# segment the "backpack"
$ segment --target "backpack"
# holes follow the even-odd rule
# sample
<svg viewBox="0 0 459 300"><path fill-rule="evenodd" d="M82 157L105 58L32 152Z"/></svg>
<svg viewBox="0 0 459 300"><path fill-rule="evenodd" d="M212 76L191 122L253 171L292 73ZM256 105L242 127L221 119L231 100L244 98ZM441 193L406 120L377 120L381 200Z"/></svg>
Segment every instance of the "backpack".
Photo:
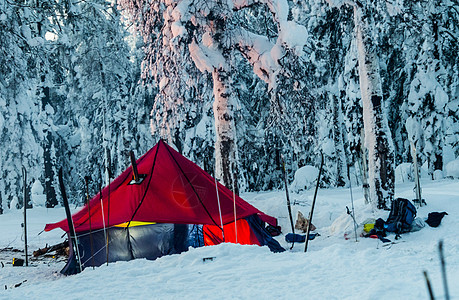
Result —
<svg viewBox="0 0 459 300"><path fill-rule="evenodd" d="M401 198L397 198L392 201L390 214L388 218L383 227L389 232L393 232L399 234L410 231L412 224L416 216L416 209L414 205L407 199Z"/></svg>

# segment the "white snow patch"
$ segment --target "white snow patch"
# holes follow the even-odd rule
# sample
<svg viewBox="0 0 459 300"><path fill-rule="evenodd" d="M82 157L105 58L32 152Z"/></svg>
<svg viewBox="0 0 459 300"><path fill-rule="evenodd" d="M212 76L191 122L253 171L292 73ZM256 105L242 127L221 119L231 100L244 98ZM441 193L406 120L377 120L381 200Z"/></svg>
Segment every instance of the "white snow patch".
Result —
<svg viewBox="0 0 459 300"><path fill-rule="evenodd" d="M438 242L443 239L448 283L459 282L459 218L459 180L444 180L437 181L422 181L423 195L429 205L418 208L417 216L424 219L433 211L447 211L449 215L445 216L438 228L425 227L419 231L405 234L394 245L384 246L379 240L358 237L358 244L354 240L352 219L346 214L346 206L350 206L349 189L319 189L312 223L321 235L309 242L308 252L304 254L304 243L295 243L294 248L283 253L272 253L265 247L224 244L216 246L193 249L179 255L169 255L153 261L141 259L125 262L112 263L94 269L88 268L78 275L65 277L58 273L63 266L62 262L45 264L35 261L31 262L32 267L12 267L11 260L5 258L5 251L0 253L0 259L6 267L0 269L1 299L94 299L151 298L153 292L155 299L302 299L307 286L307 299L429 299L422 271L428 271L435 294L439 299L444 297L438 250ZM28 213L29 252L62 241L62 230L55 230L38 235L46 223L55 222L65 218L64 208L32 208ZM277 217L283 233L276 238L287 250L290 245L285 242L285 234L289 233L290 224L285 203L285 191L278 191L242 194L242 198L268 214ZM11 210L0 216L0 250L8 246L23 249L21 222L23 218L22 211ZM388 211L372 212L370 206L364 204L362 186L353 189L356 220L360 225L368 219L387 218ZM313 194L313 190L291 195L294 217L300 208L304 213L310 210ZM396 185L396 197L412 198L413 183L405 183ZM459 285L449 284L451 299L459 294ZM351 229L348 241L343 235ZM389 234L388 239L395 241L393 234ZM21 257L22 252L15 252L16 257ZM377 274L377 280L371 280L373 274Z"/></svg>
<svg viewBox="0 0 459 300"><path fill-rule="evenodd" d="M10 209L13 210L20 209L19 204L19 200L17 196L13 196L13 198L10 203Z"/></svg>
<svg viewBox="0 0 459 300"><path fill-rule="evenodd" d="M456 159L456 160L449 162L446 166L446 176L455 178L459 178L459 159Z"/></svg>
<svg viewBox="0 0 459 300"><path fill-rule="evenodd" d="M395 181L396 183L413 182L414 180L413 164L411 163L403 163L399 165L398 165L395 170Z"/></svg>
<svg viewBox="0 0 459 300"><path fill-rule="evenodd" d="M196 66L200 71L204 73L205 71L212 72L214 68L220 68L226 65L225 60L222 54L218 50L214 50L205 46L206 45L200 45L193 41L189 46L190 54Z"/></svg>
<svg viewBox="0 0 459 300"><path fill-rule="evenodd" d="M58 35L53 32L48 31L48 32L45 33L45 39L49 41L54 41L58 40Z"/></svg>
<svg viewBox="0 0 459 300"><path fill-rule="evenodd" d="M410 141L417 141L419 138L419 131L420 125L418 121L414 118L412 117L408 117L406 121L405 126L407 131L408 137Z"/></svg>
<svg viewBox="0 0 459 300"><path fill-rule="evenodd" d="M181 23L182 22L174 22L171 24L171 28L173 36L174 37L181 36L185 34L186 33L186 29L185 28Z"/></svg>
<svg viewBox="0 0 459 300"><path fill-rule="evenodd" d="M165 77L163 77L163 79L162 77L158 86L160 92L161 91L165 88L164 87L169 83L169 78Z"/></svg>
<svg viewBox="0 0 459 300"><path fill-rule="evenodd" d="M46 202L46 195L43 194L44 190L44 189L39 180L35 180L32 186L31 191L31 200L34 208L35 207L44 207Z"/></svg>
<svg viewBox="0 0 459 300"><path fill-rule="evenodd" d="M300 54L308 38L308 32L305 27L296 23L292 21L288 21L280 23L280 30L278 39L279 39L278 43L287 45L290 49L294 49L297 54Z"/></svg>
<svg viewBox="0 0 459 300"><path fill-rule="evenodd" d="M315 181L316 182L319 171L316 167L309 165L307 165L300 168L296 171L294 176L294 180L291 185L291 189L296 192L307 190L314 186Z"/></svg>
<svg viewBox="0 0 459 300"><path fill-rule="evenodd" d="M39 46L44 44L44 39L40 37L35 37L31 39L28 42L29 45L33 47Z"/></svg>
<svg viewBox="0 0 459 300"><path fill-rule="evenodd" d="M340 8L346 3L346 0L326 0L326 2L328 2L331 7L335 7Z"/></svg>
<svg viewBox="0 0 459 300"><path fill-rule="evenodd" d="M440 180L444 178L442 170L435 170L433 173L433 179L436 180Z"/></svg>

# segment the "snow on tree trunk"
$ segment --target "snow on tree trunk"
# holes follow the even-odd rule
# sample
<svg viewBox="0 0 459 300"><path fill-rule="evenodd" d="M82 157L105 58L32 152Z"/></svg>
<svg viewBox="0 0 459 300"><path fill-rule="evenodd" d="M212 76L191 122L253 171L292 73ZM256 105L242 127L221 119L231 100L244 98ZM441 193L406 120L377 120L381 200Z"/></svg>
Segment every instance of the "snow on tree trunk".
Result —
<svg viewBox="0 0 459 300"><path fill-rule="evenodd" d="M216 134L215 153L215 176L227 187L232 190L236 184L232 182L236 173L236 147L233 104L231 96L230 73L222 68L215 68L212 72L214 98L213 108L215 123Z"/></svg>
<svg viewBox="0 0 459 300"><path fill-rule="evenodd" d="M370 200L374 207L381 209L388 205L388 201L393 199L394 191L394 151L385 113L383 107L382 90L381 86L378 62L378 58L375 52L376 48L372 40L368 24L368 14L360 8L354 5L354 16L357 46L359 67L359 77L363 110L363 115L365 134L365 145L368 150L368 161L370 193Z"/></svg>

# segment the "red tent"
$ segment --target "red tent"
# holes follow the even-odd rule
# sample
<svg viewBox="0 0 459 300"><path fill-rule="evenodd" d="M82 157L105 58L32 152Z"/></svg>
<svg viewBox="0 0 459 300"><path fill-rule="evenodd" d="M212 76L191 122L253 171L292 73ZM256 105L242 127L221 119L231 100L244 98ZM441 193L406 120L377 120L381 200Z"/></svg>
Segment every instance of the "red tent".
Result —
<svg viewBox="0 0 459 300"><path fill-rule="evenodd" d="M215 179L195 164L181 155L160 139L156 145L136 161L139 175L144 179L139 183L133 182L133 175L132 166L128 168L110 184L110 192L108 186L102 190L102 198L99 193L89 201L90 215L87 205L72 216L77 235L91 230L95 231L105 228L111 228L123 223L151 222L177 224L198 224L205 225L203 231L217 233L206 239L206 244L215 244L222 241L221 233L221 224L223 222L225 231L230 227L224 241L229 241L230 232L234 226L234 198L236 203L236 212L238 228L239 242L244 240L249 244L265 244L249 237L255 233L247 231L244 238L243 228L247 227L246 218L254 215L263 221L274 226L278 223L276 219L261 212L238 196L234 196L232 192L223 185L218 183L218 196L215 184ZM46 225L45 232L59 227L68 233L69 230L67 220L65 219L57 223ZM221 212L220 218L219 201ZM232 227L226 224L233 224Z"/></svg>
<svg viewBox="0 0 459 300"><path fill-rule="evenodd" d="M102 191L104 218L102 218L102 208L99 193L90 200L91 216L91 230L104 228L103 220L111 222L104 225L108 227L131 221L185 224L203 224L220 226L220 217L214 178L207 173L194 163L184 157L161 140L137 161L138 173L146 176L140 184L131 184L133 172L131 166L110 184L110 208L108 206L108 185ZM223 224L234 222L233 193L221 184L217 182ZM256 214L264 221L274 226L278 223L276 219L263 213L236 195L236 215L239 219ZM89 216L87 206L72 216L76 232L89 230ZM59 227L68 233L68 225L66 219L56 223L46 225L45 232ZM110 216L106 215L110 209Z"/></svg>

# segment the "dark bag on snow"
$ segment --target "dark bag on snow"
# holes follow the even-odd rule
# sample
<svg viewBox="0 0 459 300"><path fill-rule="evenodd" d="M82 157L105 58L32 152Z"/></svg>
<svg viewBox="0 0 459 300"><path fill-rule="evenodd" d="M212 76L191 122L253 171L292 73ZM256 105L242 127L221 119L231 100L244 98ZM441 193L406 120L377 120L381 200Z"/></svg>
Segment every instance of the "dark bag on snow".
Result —
<svg viewBox="0 0 459 300"><path fill-rule="evenodd" d="M407 199L401 198L396 198L391 205L391 210L388 218L383 227L389 232L393 232L398 234L410 231L412 224L416 216L416 209L414 205Z"/></svg>
<svg viewBox="0 0 459 300"><path fill-rule="evenodd" d="M282 233L281 228L280 226L276 226L268 225L266 228L266 229L270 234L270 235L274 237L274 236L278 236Z"/></svg>
<svg viewBox="0 0 459 300"><path fill-rule="evenodd" d="M286 242L290 243L294 242L299 243L304 243L306 239L306 235L302 235L298 234L288 233L285 237ZM318 233L310 233L309 236L308 240L313 240L316 236L320 236L319 235Z"/></svg>
<svg viewBox="0 0 459 300"><path fill-rule="evenodd" d="M426 221L427 224L432 227L437 227L439 226L441 222L443 217L446 215L448 215L447 212L440 212L442 213L437 212L433 212L428 214L428 218Z"/></svg>

